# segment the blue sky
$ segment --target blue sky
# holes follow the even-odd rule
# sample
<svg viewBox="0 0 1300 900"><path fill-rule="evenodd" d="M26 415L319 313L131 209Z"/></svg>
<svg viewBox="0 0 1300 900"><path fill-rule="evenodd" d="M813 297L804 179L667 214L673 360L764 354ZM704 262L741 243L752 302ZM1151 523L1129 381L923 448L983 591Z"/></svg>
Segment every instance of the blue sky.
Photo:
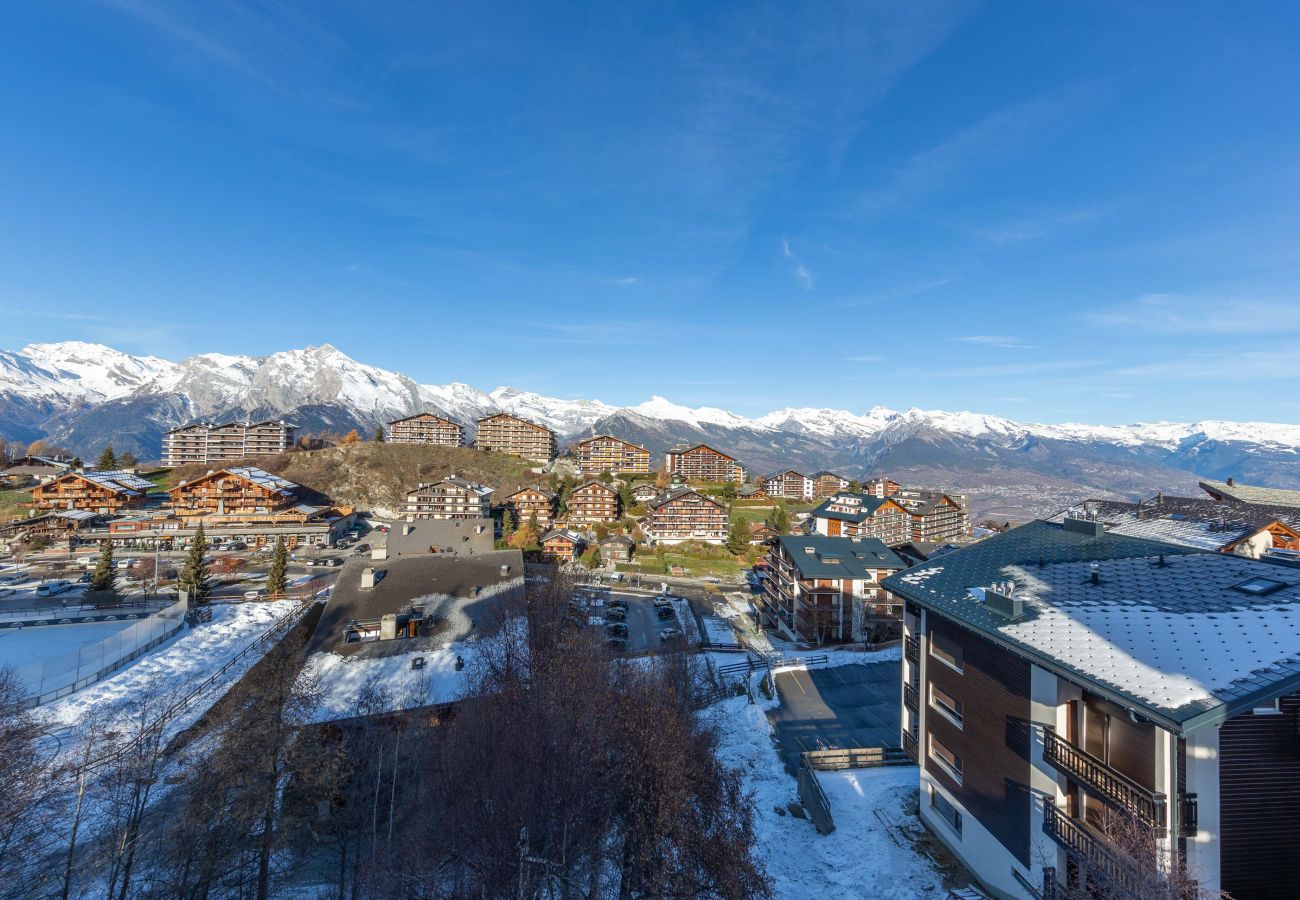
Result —
<svg viewBox="0 0 1300 900"><path fill-rule="evenodd" d="M1031 420L1300 419L1295 361L1300 357L1300 54L1300 6L1284 3L947 3L359 4L85 1L10 5L0 37L0 347L75 337L176 359L196 352L261 353L329 341L355 357L433 383L455 380L633 404L652 394L754 414L785 405L972 409Z"/></svg>

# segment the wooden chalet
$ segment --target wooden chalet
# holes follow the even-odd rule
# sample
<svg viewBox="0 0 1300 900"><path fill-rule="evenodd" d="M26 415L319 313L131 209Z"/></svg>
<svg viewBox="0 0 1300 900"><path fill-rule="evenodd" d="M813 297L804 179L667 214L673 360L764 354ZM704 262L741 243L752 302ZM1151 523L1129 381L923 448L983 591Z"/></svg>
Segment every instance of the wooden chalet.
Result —
<svg viewBox="0 0 1300 900"><path fill-rule="evenodd" d="M813 499L814 482L811 478L794 470L785 470L762 477L760 483L762 490L769 497L803 502Z"/></svg>
<svg viewBox="0 0 1300 900"><path fill-rule="evenodd" d="M387 438L391 443L449 446L462 446L464 442L464 430L461 425L446 418L430 413L421 413L389 422Z"/></svg>
<svg viewBox="0 0 1300 900"><path fill-rule="evenodd" d="M592 479L572 490L569 498L567 519L570 523L587 525L617 521L620 516L620 498L617 490L601 481Z"/></svg>
<svg viewBox="0 0 1300 900"><path fill-rule="evenodd" d="M490 487L452 475L433 482L420 484L406 494L402 510L405 517L414 520L479 519L491 517L490 498L494 491Z"/></svg>
<svg viewBox="0 0 1300 900"><path fill-rule="evenodd" d="M850 481L844 477L828 471L820 471L811 476L813 483L812 500L822 500L849 489Z"/></svg>
<svg viewBox="0 0 1300 900"><path fill-rule="evenodd" d="M51 480L29 489L33 499L28 505L37 510L82 510L102 515L115 515L123 510L143 507L153 483L130 473L115 471L89 471L69 471Z"/></svg>
<svg viewBox="0 0 1300 900"><path fill-rule="evenodd" d="M870 494L842 492L827 499L810 514L812 529L816 534L832 537L876 538L890 546L912 540L913 529L911 513L892 498L881 498Z"/></svg>
<svg viewBox="0 0 1300 900"><path fill-rule="evenodd" d="M634 499L639 503L646 503L656 498L663 491L650 482L641 482L632 487L631 493Z"/></svg>
<svg viewBox="0 0 1300 900"><path fill-rule="evenodd" d="M613 474L643 475L650 473L650 453L646 448L610 435L601 435L580 441L576 444L576 454L581 471L585 474L598 475L607 471Z"/></svg>
<svg viewBox="0 0 1300 900"><path fill-rule="evenodd" d="M548 462L555 458L557 451L557 438L554 432L542 425L505 413L499 413L478 419L475 446L480 450L503 453L539 462Z"/></svg>
<svg viewBox="0 0 1300 900"><path fill-rule="evenodd" d="M680 488L669 492L648 504L642 529L649 544L675 544L693 540L718 544L725 543L729 527L727 508L719 501L689 488Z"/></svg>
<svg viewBox="0 0 1300 900"><path fill-rule="evenodd" d="M686 482L733 482L739 485L745 481L746 475L744 467L734 458L705 444L698 444L693 446L673 448L667 451L665 457L665 466L669 474Z"/></svg>
<svg viewBox="0 0 1300 900"><path fill-rule="evenodd" d="M549 529L554 522L556 498L554 494L533 486L526 486L505 498L504 507L510 511L516 526L519 527L534 519L542 530Z"/></svg>
<svg viewBox="0 0 1300 900"><path fill-rule="evenodd" d="M295 525L334 515L336 511L326 504L320 505L303 502L304 489L295 483L255 467L244 466L222 469L179 484L168 492L170 513L183 523L181 527L192 527L198 523L253 526Z"/></svg>
<svg viewBox="0 0 1300 900"><path fill-rule="evenodd" d="M542 535L540 542L542 555L549 560L558 563L571 562L582 554L586 547L586 539L579 533L565 529L554 529Z"/></svg>
<svg viewBox="0 0 1300 900"><path fill-rule="evenodd" d="M12 488L23 487L36 483L42 483L50 481L69 471L71 467L69 461L59 458L39 456L26 456L11 460L0 466L0 486Z"/></svg>
<svg viewBox="0 0 1300 900"><path fill-rule="evenodd" d="M880 498L892 496L902 490L902 485L884 476L871 479L864 483L861 493Z"/></svg>
<svg viewBox="0 0 1300 900"><path fill-rule="evenodd" d="M70 510L57 510L24 519L18 519L0 526L0 543L11 546L23 542L42 542L49 545L67 544L71 546L79 533L101 524L103 520L99 514L86 510L74 509Z"/></svg>
<svg viewBox="0 0 1300 900"><path fill-rule="evenodd" d="M635 543L630 537L623 535L614 535L602 540L598 544L601 560L603 564L631 562L635 548Z"/></svg>

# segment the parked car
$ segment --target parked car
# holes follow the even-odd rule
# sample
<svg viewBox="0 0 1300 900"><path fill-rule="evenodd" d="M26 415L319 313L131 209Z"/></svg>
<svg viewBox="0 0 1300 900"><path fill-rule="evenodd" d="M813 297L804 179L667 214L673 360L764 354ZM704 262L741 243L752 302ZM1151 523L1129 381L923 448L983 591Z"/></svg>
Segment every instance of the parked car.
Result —
<svg viewBox="0 0 1300 900"><path fill-rule="evenodd" d="M28 580L28 576L22 573L13 573L0 576L0 583L16 583Z"/></svg>
<svg viewBox="0 0 1300 900"><path fill-rule="evenodd" d="M237 542L233 542L229 545L229 549L233 551L240 551L247 550L248 548L246 543L239 541L235 541Z"/></svg>
<svg viewBox="0 0 1300 900"><path fill-rule="evenodd" d="M674 605L672 600L660 597L653 600L655 608L665 608L672 609Z"/></svg>
<svg viewBox="0 0 1300 900"><path fill-rule="evenodd" d="M626 638L629 633L628 626L620 622L612 622L605 625L608 634Z"/></svg>
<svg viewBox="0 0 1300 900"><path fill-rule="evenodd" d="M618 620L626 619L627 613L626 608L620 607L611 607L606 610L604 614L606 618Z"/></svg>
<svg viewBox="0 0 1300 900"><path fill-rule="evenodd" d="M0 588L0 597L10 596L16 593L15 588Z"/></svg>
<svg viewBox="0 0 1300 900"><path fill-rule="evenodd" d="M612 608L621 608L626 609L628 606L628 601L623 598L614 598L607 601L607 605Z"/></svg>
<svg viewBox="0 0 1300 900"><path fill-rule="evenodd" d="M263 599L266 595L265 590L258 589L255 589L244 592L244 600L256 600Z"/></svg>
<svg viewBox="0 0 1300 900"><path fill-rule="evenodd" d="M47 596L59 594L70 590L73 586L72 582L61 579L57 579L39 584L35 592L39 596Z"/></svg>
<svg viewBox="0 0 1300 900"><path fill-rule="evenodd" d="M342 566L344 560L334 557L322 561L325 566L336 567Z"/></svg>
<svg viewBox="0 0 1300 900"><path fill-rule="evenodd" d="M607 644L617 650L626 650L628 645L628 637L611 634L607 636Z"/></svg>
<svg viewBox="0 0 1300 900"><path fill-rule="evenodd" d="M87 583L91 581L93 576L92 572L84 572L78 579L78 583ZM13 589L10 589L11 594Z"/></svg>
<svg viewBox="0 0 1300 900"><path fill-rule="evenodd" d="M678 628L672 627L667 627L659 629L659 636L661 641L667 641L681 637L681 632Z"/></svg>
<svg viewBox="0 0 1300 900"><path fill-rule="evenodd" d="M362 553L370 551L371 547L368 543L361 543L355 548L355 552Z"/></svg>
<svg viewBox="0 0 1300 900"><path fill-rule="evenodd" d="M672 607L657 607L656 612L659 619L670 619L675 618L675 612Z"/></svg>

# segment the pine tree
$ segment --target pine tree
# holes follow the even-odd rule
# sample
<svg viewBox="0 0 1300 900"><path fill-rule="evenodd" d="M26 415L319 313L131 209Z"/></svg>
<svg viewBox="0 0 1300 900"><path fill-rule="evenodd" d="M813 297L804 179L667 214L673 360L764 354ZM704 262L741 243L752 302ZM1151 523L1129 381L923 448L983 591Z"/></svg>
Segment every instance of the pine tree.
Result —
<svg viewBox="0 0 1300 900"><path fill-rule="evenodd" d="M80 470L84 468L84 463L80 457L74 457L70 462L70 467L74 470Z"/></svg>
<svg viewBox="0 0 1300 900"><path fill-rule="evenodd" d="M850 480L847 490L853 493L860 493L863 487L862 482L858 480Z"/></svg>
<svg viewBox="0 0 1300 900"><path fill-rule="evenodd" d="M116 463L117 467L124 469L134 468L138 465L138 461L135 455L128 451L117 458Z"/></svg>
<svg viewBox="0 0 1300 900"><path fill-rule="evenodd" d="M727 550L736 556L746 553L749 548L749 530L745 521L737 516L731 522L726 545Z"/></svg>
<svg viewBox="0 0 1300 900"><path fill-rule="evenodd" d="M90 591L101 591L110 589L113 585L114 579L114 561L111 541L105 540L101 548L99 559L92 573L89 587Z"/></svg>
<svg viewBox="0 0 1300 900"><path fill-rule="evenodd" d="M768 520L768 524L779 534L786 534L789 529L789 518L787 509L783 503L777 505Z"/></svg>
<svg viewBox="0 0 1300 900"><path fill-rule="evenodd" d="M102 471L110 471L116 469L117 465L117 461L116 456L110 444L103 449L96 462L96 469Z"/></svg>
<svg viewBox="0 0 1300 900"><path fill-rule="evenodd" d="M288 550L282 537L277 537L267 577L267 594L272 597L285 594L287 590L287 578Z"/></svg>
<svg viewBox="0 0 1300 900"><path fill-rule="evenodd" d="M192 601L203 601L210 591L209 574L205 557L206 547L206 540L203 523L200 523L196 529L183 569L178 580L178 586L187 592Z"/></svg>
<svg viewBox="0 0 1300 900"><path fill-rule="evenodd" d="M377 426L374 434L373 441L382 443L386 441L386 437L382 426Z"/></svg>
<svg viewBox="0 0 1300 900"><path fill-rule="evenodd" d="M628 510L635 504L635 498L632 492L632 488L630 484L626 482L620 482L619 489L619 495L621 507L626 516Z"/></svg>
<svg viewBox="0 0 1300 900"><path fill-rule="evenodd" d="M515 531L515 524L513 515L509 509L504 509L502 516L502 537L508 539Z"/></svg>

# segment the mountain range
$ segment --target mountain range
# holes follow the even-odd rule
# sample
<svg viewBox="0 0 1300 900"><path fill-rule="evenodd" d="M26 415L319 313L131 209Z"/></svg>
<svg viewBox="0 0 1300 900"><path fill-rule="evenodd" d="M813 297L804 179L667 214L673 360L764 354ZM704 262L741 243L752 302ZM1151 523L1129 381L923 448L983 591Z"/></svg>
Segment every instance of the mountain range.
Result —
<svg viewBox="0 0 1300 900"><path fill-rule="evenodd" d="M756 474L789 466L806 472L829 468L850 478L876 472L970 493L976 513L1011 515L1052 511L1084 494L1104 496L1194 491L1197 476L1290 487L1300 483L1300 425L1219 421L1123 425L1033 424L978 413L872 408L861 414L825 408L786 408L753 419L713 407L688 408L657 396L632 407L618 407L595 400L565 400L502 386L488 393L466 384L424 385L405 375L358 362L329 344L250 357L208 353L175 362L151 356L135 356L92 342L58 342L0 352L0 436L21 441L44 439L86 457L108 444L146 459L158 459L164 431L189 422L284 418L297 424L301 433L361 431L365 435L392 419L424 410L441 413L471 428L482 415L501 410L545 424L567 441L606 432L643 444L655 454L683 442L706 442L736 456Z"/></svg>

